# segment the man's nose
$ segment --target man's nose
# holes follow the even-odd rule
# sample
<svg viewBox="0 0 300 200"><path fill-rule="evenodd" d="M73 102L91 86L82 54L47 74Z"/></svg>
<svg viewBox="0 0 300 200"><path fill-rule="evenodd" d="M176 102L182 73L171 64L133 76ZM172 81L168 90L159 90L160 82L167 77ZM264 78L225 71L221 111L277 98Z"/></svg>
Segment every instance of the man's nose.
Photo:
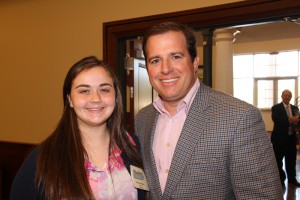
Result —
<svg viewBox="0 0 300 200"><path fill-rule="evenodd" d="M165 59L162 63L162 72L165 74L171 73L169 72L172 70L171 61L170 63L169 59Z"/></svg>

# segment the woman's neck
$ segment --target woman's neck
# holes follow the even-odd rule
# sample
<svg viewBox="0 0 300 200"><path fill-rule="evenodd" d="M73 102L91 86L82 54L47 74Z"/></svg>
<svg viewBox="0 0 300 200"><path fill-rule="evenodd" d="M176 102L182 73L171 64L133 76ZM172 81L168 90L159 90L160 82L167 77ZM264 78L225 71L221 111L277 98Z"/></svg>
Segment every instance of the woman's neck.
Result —
<svg viewBox="0 0 300 200"><path fill-rule="evenodd" d="M88 130L86 129L83 131L81 131L83 145L87 153L88 159L95 165L99 168L102 169L109 156L109 152L110 136L109 131L106 126L105 128L92 129Z"/></svg>

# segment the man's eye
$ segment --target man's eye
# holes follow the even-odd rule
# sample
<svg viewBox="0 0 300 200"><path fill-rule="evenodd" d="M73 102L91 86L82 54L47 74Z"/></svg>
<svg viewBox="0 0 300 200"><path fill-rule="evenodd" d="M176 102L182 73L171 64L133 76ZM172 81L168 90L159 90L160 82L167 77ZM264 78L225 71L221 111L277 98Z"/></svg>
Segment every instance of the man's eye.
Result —
<svg viewBox="0 0 300 200"><path fill-rule="evenodd" d="M155 64L159 62L159 59L152 59L151 61L150 59L150 64Z"/></svg>
<svg viewBox="0 0 300 200"><path fill-rule="evenodd" d="M182 56L178 55L172 55L171 59L172 58L174 60L176 60L182 58Z"/></svg>

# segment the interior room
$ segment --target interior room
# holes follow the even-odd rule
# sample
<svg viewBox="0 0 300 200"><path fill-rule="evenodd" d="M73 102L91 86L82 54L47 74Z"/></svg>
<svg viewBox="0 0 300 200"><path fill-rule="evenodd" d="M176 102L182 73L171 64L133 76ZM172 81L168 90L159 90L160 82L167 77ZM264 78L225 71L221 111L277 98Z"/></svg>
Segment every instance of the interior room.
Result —
<svg viewBox="0 0 300 200"><path fill-rule="evenodd" d="M71 65L79 59L89 55L94 55L108 62L118 74L120 79L124 83L126 75L125 70L119 68L124 66L125 53L125 41L137 38L142 35L143 31L152 24L165 19L181 21L195 27L199 45L198 51L203 72L204 83L213 87L217 84L215 78L216 72L214 36L211 31L212 46L210 56L205 55L208 51L203 43L207 38L203 39L204 30L229 29L236 33L232 45L233 55L241 55L249 53L267 53L294 50L300 50L300 2L288 0L288 5L279 9L276 5L282 5L280 1L264 0L256 0L249 2L242 0L221 0L199 1L189 0L172 3L166 1L162 2L158 0L146 2L133 0L128 7L128 2L118 1L109 1L75 2L65 1L61 2L29 0L2 0L0 4L0 42L1 64L0 82L3 87L0 106L1 113L0 140L0 199L8 199L11 182L18 168L29 151L48 136L57 124L63 109L62 94L62 87L64 76ZM241 6L259 6L255 19L251 20L249 16L241 16L241 20L233 19L233 14L222 17L228 10ZM261 109L267 132L271 132L273 124L270 115L270 109ZM173 17L178 13L183 15L190 11L191 15L199 13L196 9L204 9L200 12L198 20L188 21L188 17ZM206 19L204 12L211 13L221 13L213 19L209 13ZM267 4L275 5L274 10L265 8ZM127 116L130 120L134 120L134 112ZM126 88L123 88L123 94L126 100ZM297 96L300 96L299 88L297 84ZM290 193L295 196L297 191ZM133 102L129 107L135 106ZM208 25L213 22L213 26Z"/></svg>

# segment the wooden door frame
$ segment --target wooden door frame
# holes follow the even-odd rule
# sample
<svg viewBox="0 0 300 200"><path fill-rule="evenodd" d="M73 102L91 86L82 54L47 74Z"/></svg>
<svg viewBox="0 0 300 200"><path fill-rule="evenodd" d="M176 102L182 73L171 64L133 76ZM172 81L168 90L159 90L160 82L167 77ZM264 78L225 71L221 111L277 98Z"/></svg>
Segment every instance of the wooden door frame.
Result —
<svg viewBox="0 0 300 200"><path fill-rule="evenodd" d="M122 96L125 103L126 89L126 70L124 69L125 47L125 40L134 38L138 36L142 36L145 31L150 27L161 22L168 21L173 21L186 24L196 30L202 30L202 32L212 32L215 28L219 28L247 24L268 22L281 20L282 21L284 17L300 17L300 0L250 0L240 2L221 5L195 9L170 13L137 18L103 23L103 60L109 63L119 78L121 85ZM212 48L204 48L203 61L203 65L204 83L211 86L212 80ZM134 120L130 113L126 113L126 121L128 131L133 132L134 130L133 126ZM211 39L211 35L207 37Z"/></svg>
<svg viewBox="0 0 300 200"><path fill-rule="evenodd" d="M118 49L119 41L128 37L141 36L150 27L164 21L173 21L183 23L195 28L195 29L208 28L218 28L253 23L266 22L278 20L282 20L283 17L292 16L300 16L300 0L251 0L239 2L189 10L156 15L131 19L103 23L103 60L109 63L116 73L118 74L118 63L120 63L120 59Z"/></svg>

